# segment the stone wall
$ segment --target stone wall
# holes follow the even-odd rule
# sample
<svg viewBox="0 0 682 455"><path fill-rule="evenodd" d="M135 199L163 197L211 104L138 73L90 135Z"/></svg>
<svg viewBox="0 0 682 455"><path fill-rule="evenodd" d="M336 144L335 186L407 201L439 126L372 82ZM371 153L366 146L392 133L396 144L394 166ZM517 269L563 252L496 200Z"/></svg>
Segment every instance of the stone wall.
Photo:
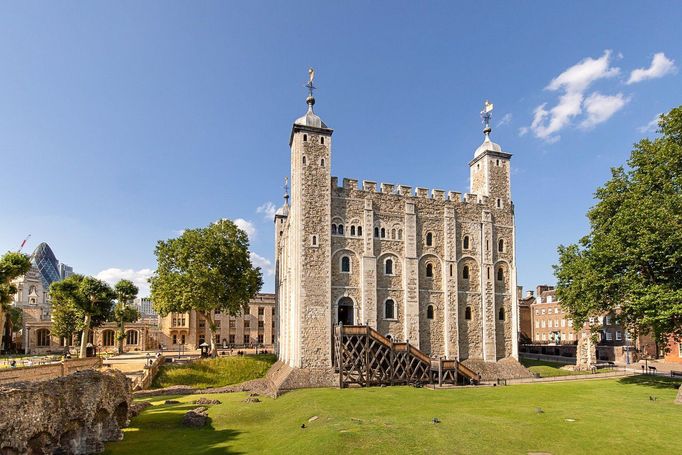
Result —
<svg viewBox="0 0 682 455"><path fill-rule="evenodd" d="M9 455L22 454L46 454L59 453L82 454L98 453L104 451L104 442L118 440L123 437L121 430L128 422L128 412L132 400L129 380L119 371L100 372L88 370L48 381L34 382L22 382L0 386L0 437L0 453Z"/></svg>
<svg viewBox="0 0 682 455"><path fill-rule="evenodd" d="M102 360L98 357L93 358L77 359L69 360L54 364L50 364L27 367L8 368L0 370L0 384L8 384L21 381L41 381L55 379L79 371L102 368Z"/></svg>

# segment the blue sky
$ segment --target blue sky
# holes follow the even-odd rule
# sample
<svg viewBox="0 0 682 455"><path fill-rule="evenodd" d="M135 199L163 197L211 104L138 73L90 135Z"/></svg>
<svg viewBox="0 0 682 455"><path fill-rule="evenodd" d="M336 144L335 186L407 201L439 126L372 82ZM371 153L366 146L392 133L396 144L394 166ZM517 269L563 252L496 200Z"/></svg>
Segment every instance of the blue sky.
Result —
<svg viewBox="0 0 682 455"><path fill-rule="evenodd" d="M273 228L265 207L282 204L282 180L289 170L288 139L292 121L305 112L307 67L316 68L316 112L335 130L332 175L465 192L468 188L468 163L482 139L479 111L485 98L495 102L492 138L513 155L512 195L516 208L519 283L526 288L552 282L557 245L574 242L588 230L584 212L593 204L593 191L610 176L610 167L623 163L638 138L655 135L649 125L656 115L682 103L680 22L682 10L676 2L367 2L134 2L4 2L0 7L0 195L0 251L14 250L30 232L29 252L42 240L50 244L59 259L81 272L113 280L123 276L142 282L155 267L155 241L176 236L181 229L206 225L220 217L239 219L250 231L254 260L265 268L265 291L272 291Z"/></svg>

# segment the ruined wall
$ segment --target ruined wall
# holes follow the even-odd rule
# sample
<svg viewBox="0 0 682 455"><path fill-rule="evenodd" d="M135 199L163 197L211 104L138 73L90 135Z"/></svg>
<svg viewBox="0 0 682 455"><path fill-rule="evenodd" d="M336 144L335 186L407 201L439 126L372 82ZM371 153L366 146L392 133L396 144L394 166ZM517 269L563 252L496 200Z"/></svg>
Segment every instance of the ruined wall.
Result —
<svg viewBox="0 0 682 455"><path fill-rule="evenodd" d="M75 359L53 364L39 365L28 367L6 368L0 370L0 384L7 384L22 381L40 381L53 379L71 374L77 371L81 371L91 369L99 369L102 365L102 361L100 357L94 357L95 358Z"/></svg>
<svg viewBox="0 0 682 455"><path fill-rule="evenodd" d="M101 372L89 370L52 380L39 382L20 382L9 385L0 386L0 415L11 418L0 418L0 452L4 454L41 454L64 453L83 454L98 453L104 450L104 442L118 440L123 437L121 429L127 425L129 408L132 400L130 382L120 371Z"/></svg>

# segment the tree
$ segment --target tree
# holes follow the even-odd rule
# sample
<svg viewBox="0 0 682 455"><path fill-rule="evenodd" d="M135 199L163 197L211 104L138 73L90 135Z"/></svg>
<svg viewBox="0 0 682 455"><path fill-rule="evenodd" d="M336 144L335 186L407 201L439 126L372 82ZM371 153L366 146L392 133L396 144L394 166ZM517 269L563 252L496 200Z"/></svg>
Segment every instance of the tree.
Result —
<svg viewBox="0 0 682 455"><path fill-rule="evenodd" d="M249 244L247 235L230 220L220 220L204 228L185 230L179 238L158 242L155 252L157 257L158 267L151 279L151 295L154 307L162 316L172 312L184 313L194 310L206 319L210 332L211 355L216 353L215 338L216 326L213 313L218 310L234 315L246 309L249 301L262 287L262 275L260 269L252 265L249 253Z"/></svg>
<svg viewBox="0 0 682 455"><path fill-rule="evenodd" d="M82 322L84 321L84 317L80 311L74 305L69 302L60 302L57 304L53 303L51 313L51 333L56 336L65 338L70 341L73 337L73 334L79 331L82 326Z"/></svg>
<svg viewBox="0 0 682 455"><path fill-rule="evenodd" d="M125 323L132 323L139 319L140 315L136 308L127 306L137 297L139 290L130 280L122 279L113 287L116 294L117 304L114 313L114 317L115 321L119 322L118 345L118 354L123 354L123 340L125 337Z"/></svg>
<svg viewBox="0 0 682 455"><path fill-rule="evenodd" d="M73 311L83 319L79 320L78 327L81 332L80 349L79 357L84 358L86 354L87 339L90 328L98 326L108 319L113 305L113 301L116 295L113 289L106 283L96 278L74 274L65 279L51 284L50 289L53 309L61 307L64 312Z"/></svg>
<svg viewBox="0 0 682 455"><path fill-rule="evenodd" d="M21 253L15 252L8 252L0 258L0 341L2 338L2 333L4 333L5 321L6 314L10 312L10 305L14 296L17 292L16 286L12 284L12 280L26 274L30 270L31 264L29 257ZM9 345L10 340L5 340L5 347Z"/></svg>
<svg viewBox="0 0 682 455"><path fill-rule="evenodd" d="M682 105L659 118L659 131L661 136L653 140L643 139L635 145L626 167L613 168L611 179L596 191L597 204L587 212L592 230L576 244L558 247L559 263L555 267L555 274L558 280L557 292L564 306L573 316L576 326L581 326L589 317L616 310L621 323L631 331L637 333L647 333L651 331L659 342L665 341L669 335L682 336Z"/></svg>

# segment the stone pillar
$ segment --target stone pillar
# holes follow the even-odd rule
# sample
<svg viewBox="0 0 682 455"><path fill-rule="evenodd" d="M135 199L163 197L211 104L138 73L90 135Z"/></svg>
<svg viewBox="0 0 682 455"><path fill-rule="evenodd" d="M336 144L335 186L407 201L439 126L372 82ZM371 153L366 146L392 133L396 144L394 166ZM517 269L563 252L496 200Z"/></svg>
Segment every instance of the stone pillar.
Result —
<svg viewBox="0 0 682 455"><path fill-rule="evenodd" d="M417 228L415 204L408 200L405 204L405 249L404 253L405 261L405 269L403 274L404 284L404 306L405 304L404 338L410 341L414 346L419 347L419 293L418 270L418 260L416 250Z"/></svg>
<svg viewBox="0 0 682 455"><path fill-rule="evenodd" d="M484 210L482 214L481 233L481 305L481 309L483 333L483 360L492 362L496 361L496 327L494 285L493 254L492 217L490 211Z"/></svg>
<svg viewBox="0 0 682 455"><path fill-rule="evenodd" d="M363 323L367 322L373 328L377 329L377 285L376 258L374 254L373 223L373 211L371 199L365 199L363 226L363 241L364 247L362 259L362 272L361 276L362 296L362 321L358 321Z"/></svg>
<svg viewBox="0 0 682 455"><path fill-rule="evenodd" d="M445 250L444 259L443 278L444 300L444 341L445 355L447 359L458 358L459 352L458 296L457 287L458 272L456 253L457 242L456 221L456 214L454 206L447 206L444 210L444 244Z"/></svg>
<svg viewBox="0 0 682 455"><path fill-rule="evenodd" d="M597 358L596 345L592 340L591 333L582 331L578 333L578 343L576 353L576 369L581 370L589 370L592 364L596 363Z"/></svg>

